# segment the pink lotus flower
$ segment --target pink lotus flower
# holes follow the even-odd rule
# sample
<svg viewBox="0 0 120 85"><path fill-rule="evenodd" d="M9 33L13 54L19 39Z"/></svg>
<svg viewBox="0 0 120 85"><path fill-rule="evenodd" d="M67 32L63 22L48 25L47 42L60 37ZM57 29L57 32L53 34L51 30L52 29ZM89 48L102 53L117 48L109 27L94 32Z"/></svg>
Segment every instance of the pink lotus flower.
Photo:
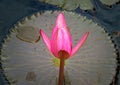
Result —
<svg viewBox="0 0 120 85"><path fill-rule="evenodd" d="M48 38L46 34L45 34L43 30L40 29L40 33L46 45L50 51L55 57L60 58L59 53L61 51L63 51L68 54L68 57L66 58L70 58L72 56L78 51L85 41L87 39L89 32L86 32L82 38L81 39L76 46L77 47L72 48L72 38L68 28L65 20L64 15L63 13L59 13L58 17L57 18L56 23L54 27L52 32L52 36L51 39Z"/></svg>

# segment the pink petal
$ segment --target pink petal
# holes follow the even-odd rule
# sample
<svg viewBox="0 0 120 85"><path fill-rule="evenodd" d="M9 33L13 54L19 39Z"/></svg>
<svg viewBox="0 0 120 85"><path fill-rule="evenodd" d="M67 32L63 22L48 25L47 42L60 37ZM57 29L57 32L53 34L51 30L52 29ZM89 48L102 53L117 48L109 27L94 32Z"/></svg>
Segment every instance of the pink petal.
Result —
<svg viewBox="0 0 120 85"><path fill-rule="evenodd" d="M52 31L52 37L54 35L59 28L63 28L67 27L66 22L64 16L64 14L62 12L60 13L59 14L57 17L55 25Z"/></svg>
<svg viewBox="0 0 120 85"><path fill-rule="evenodd" d="M72 45L72 39L69 31L67 26L65 18L63 13L62 12L60 13L59 14L56 21L56 26L58 26L58 50L64 50L68 52L70 54L71 53Z"/></svg>
<svg viewBox="0 0 120 85"><path fill-rule="evenodd" d="M53 28L57 30L54 30L53 34L52 32L51 45L51 51L55 57L59 57L58 56L57 43L57 37L58 31L57 27Z"/></svg>
<svg viewBox="0 0 120 85"><path fill-rule="evenodd" d="M62 50L63 50L69 53L70 54L71 53L72 45L72 39L69 31L67 27L65 19L63 13L60 13L57 18L55 27L54 28L52 33L51 46L51 50L56 57L59 57L58 54L59 51Z"/></svg>
<svg viewBox="0 0 120 85"><path fill-rule="evenodd" d="M40 34L42 37L46 45L51 52L51 47L49 38L47 36L44 32L44 30L43 32L40 28Z"/></svg>
<svg viewBox="0 0 120 85"><path fill-rule="evenodd" d="M81 47L87 38L89 34L89 32L86 32L79 42L73 50L72 48L72 52L70 56L73 56Z"/></svg>
<svg viewBox="0 0 120 85"><path fill-rule="evenodd" d="M60 27L60 29L62 28L66 28L67 26L65 18L63 13L62 12L60 13L59 14L56 21L56 24L59 30Z"/></svg>
<svg viewBox="0 0 120 85"><path fill-rule="evenodd" d="M71 54L72 48L72 39L70 33L67 28L63 28L65 29L59 29L58 34L59 39L58 37L59 41L58 42L58 50L64 50L68 52L70 54Z"/></svg>
<svg viewBox="0 0 120 85"><path fill-rule="evenodd" d="M69 53L70 55L72 48L72 44L71 40L72 42L71 37L69 31L65 28L63 29L58 29L54 35L53 37L52 35L51 46L51 50L56 57L59 57L58 54L59 51L62 50L63 50Z"/></svg>

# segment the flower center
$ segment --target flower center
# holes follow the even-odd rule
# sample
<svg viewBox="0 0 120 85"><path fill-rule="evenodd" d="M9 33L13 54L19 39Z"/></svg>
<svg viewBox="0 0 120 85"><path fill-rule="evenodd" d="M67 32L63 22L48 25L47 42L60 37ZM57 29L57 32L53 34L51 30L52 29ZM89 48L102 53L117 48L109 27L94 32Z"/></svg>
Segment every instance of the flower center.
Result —
<svg viewBox="0 0 120 85"><path fill-rule="evenodd" d="M62 57L64 57L65 60L69 58L70 56L68 52L64 50L60 50L58 53L59 59Z"/></svg>

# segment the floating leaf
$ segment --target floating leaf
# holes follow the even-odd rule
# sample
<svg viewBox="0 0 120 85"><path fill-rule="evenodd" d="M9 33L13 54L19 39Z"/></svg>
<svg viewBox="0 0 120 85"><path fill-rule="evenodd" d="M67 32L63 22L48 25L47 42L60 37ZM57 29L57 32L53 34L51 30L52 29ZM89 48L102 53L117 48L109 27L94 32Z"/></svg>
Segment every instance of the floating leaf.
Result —
<svg viewBox="0 0 120 85"><path fill-rule="evenodd" d="M64 9L69 10L73 10L77 8L78 7L79 7L84 10L88 10L93 9L93 6L90 0L38 0L41 1L54 5L56 5L63 8Z"/></svg>
<svg viewBox="0 0 120 85"><path fill-rule="evenodd" d="M113 81L116 74L117 63L116 56L117 58L116 51L114 45L111 41L111 39L108 35L104 30L103 28L102 28L91 20L88 20L87 18L77 14L71 12L67 12L63 11L64 14L73 39L73 48L79 41L80 37L87 31L89 32L89 36L87 40L81 48L74 56L70 58L65 61L65 73L64 71L65 82L63 82L67 85L109 85ZM42 40L35 44L23 42L16 37L17 33L13 31L10 35L11 36L9 40L4 43L3 44L2 49L4 49L1 53L0 57L4 57L5 54L8 58L9 59L6 58L7 62L2 63L3 69L8 80L11 84L12 85L57 85L58 80L59 68L55 63L59 64L59 61L52 56L46 47ZM26 26L32 26L37 30L43 29L49 37L51 36L51 32L53 27L55 23L56 17L57 16L59 12L58 11L52 12L48 11L50 12L45 12L41 14L36 18L32 18L23 23ZM8 79L12 79L17 81L13 83L12 82L12 81ZM18 26L18 29L22 27Z"/></svg>
<svg viewBox="0 0 120 85"><path fill-rule="evenodd" d="M34 43L39 41L40 39L39 33L38 30L37 31L34 27L30 26L20 26L22 27L18 27L17 30L17 35L16 36L21 40L28 42Z"/></svg>
<svg viewBox="0 0 120 85"><path fill-rule="evenodd" d="M120 1L120 0L100 0L103 4L108 5L112 5Z"/></svg>

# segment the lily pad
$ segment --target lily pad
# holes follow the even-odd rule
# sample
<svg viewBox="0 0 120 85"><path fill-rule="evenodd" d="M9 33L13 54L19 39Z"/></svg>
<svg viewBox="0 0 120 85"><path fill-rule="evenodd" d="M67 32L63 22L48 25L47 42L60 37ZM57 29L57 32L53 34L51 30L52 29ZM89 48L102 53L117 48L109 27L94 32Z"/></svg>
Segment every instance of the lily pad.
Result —
<svg viewBox="0 0 120 85"><path fill-rule="evenodd" d="M120 2L120 0L100 0L103 4L108 5L112 5L118 2Z"/></svg>
<svg viewBox="0 0 120 85"><path fill-rule="evenodd" d="M73 10L79 7L84 10L92 10L93 8L93 6L90 0L38 0L40 1L48 3L54 5L56 5L63 8L64 9L69 10Z"/></svg>
<svg viewBox="0 0 120 85"><path fill-rule="evenodd" d="M34 43L39 41L40 40L40 36L38 30L37 31L34 27L30 26L20 26L22 27L18 27L17 31L17 35L16 36L20 39L24 41Z"/></svg>
<svg viewBox="0 0 120 85"><path fill-rule="evenodd" d="M8 37L3 44L0 57L1 57L1 62L4 73L7 79L10 83L10 85L57 85L58 79L59 69L58 65L60 60L56 59L53 55L52 56L45 45L42 40L41 40L34 44L32 43L25 42L16 37L18 35L16 31L14 31L20 29L25 26L27 26L27 27L31 26L38 30L42 29L46 32L49 37L51 36L52 29L55 23L56 18L59 12L60 11L55 11L53 12L49 11L45 11L47 12L34 14L35 17L30 18L20 25L15 26ZM82 36L87 30L89 33L89 35L86 41L80 50L72 57L71 58L66 60L65 66L65 70L64 75L65 79L64 81L65 85L110 85L113 81L116 74L117 64L117 60L116 49L114 46L114 44L111 39L101 26L97 25L97 23L96 23L91 20L90 20L83 16L70 12L63 11L70 31L72 35L73 41L73 48ZM30 31L29 31L25 34L29 34L32 32ZM24 36L22 37L26 40Z"/></svg>

